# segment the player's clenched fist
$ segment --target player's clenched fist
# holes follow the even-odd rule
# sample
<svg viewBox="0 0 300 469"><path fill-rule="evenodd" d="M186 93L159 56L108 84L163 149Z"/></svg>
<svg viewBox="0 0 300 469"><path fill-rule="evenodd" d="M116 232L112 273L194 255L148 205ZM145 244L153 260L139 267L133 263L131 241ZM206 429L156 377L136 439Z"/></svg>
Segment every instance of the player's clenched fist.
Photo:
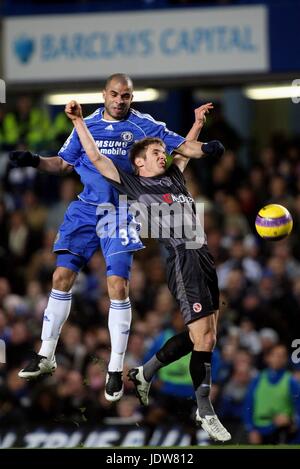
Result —
<svg viewBox="0 0 300 469"><path fill-rule="evenodd" d="M72 120L74 120L78 118L82 118L82 110L80 104L74 100L71 100L65 107L65 112L68 117Z"/></svg>
<svg viewBox="0 0 300 469"><path fill-rule="evenodd" d="M9 159L13 167L33 167L37 168L40 162L40 156L29 151L11 151L9 155Z"/></svg>

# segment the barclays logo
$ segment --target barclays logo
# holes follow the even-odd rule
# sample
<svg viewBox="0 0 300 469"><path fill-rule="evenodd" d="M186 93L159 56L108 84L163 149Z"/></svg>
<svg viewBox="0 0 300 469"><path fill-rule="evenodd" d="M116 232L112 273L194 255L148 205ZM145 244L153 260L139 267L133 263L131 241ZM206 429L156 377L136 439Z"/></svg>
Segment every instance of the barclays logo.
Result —
<svg viewBox="0 0 300 469"><path fill-rule="evenodd" d="M35 48L35 44L33 39L24 34L20 36L14 41L13 48L14 46L14 52L19 61L23 64L25 64L29 62L33 53L34 53Z"/></svg>

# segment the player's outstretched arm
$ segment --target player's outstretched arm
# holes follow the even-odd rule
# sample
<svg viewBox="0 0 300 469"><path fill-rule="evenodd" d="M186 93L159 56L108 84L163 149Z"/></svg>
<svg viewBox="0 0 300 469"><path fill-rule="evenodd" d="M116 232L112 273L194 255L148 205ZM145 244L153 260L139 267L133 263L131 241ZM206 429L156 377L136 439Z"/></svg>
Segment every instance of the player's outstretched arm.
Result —
<svg viewBox="0 0 300 469"><path fill-rule="evenodd" d="M58 156L48 157L43 157L37 154L31 152L27 150L28 151L14 151L10 152L9 157L10 162L13 167L34 167L42 171L53 173L65 172L69 172L73 170L73 166L64 161L63 159Z"/></svg>
<svg viewBox="0 0 300 469"><path fill-rule="evenodd" d="M187 136L187 140L176 149L176 153L178 153L183 156L187 158L193 158L198 159L205 156L209 155L214 156L221 156L224 152L224 148L220 141L214 140L207 143L200 142L194 141L197 139L205 121L205 114L213 107L212 103L208 103L200 107L195 110L195 121L192 127Z"/></svg>
<svg viewBox="0 0 300 469"><path fill-rule="evenodd" d="M195 119L193 125L187 135L185 139L192 141L197 141L202 128L206 120L206 115L213 107L213 103L207 103L194 110L195 115ZM182 172L183 172L187 165L190 158L184 155L176 153L173 159L173 164L176 164Z"/></svg>
<svg viewBox="0 0 300 469"><path fill-rule="evenodd" d="M94 165L101 174L117 182L120 182L119 174L113 162L108 158L99 152L95 142L85 123L83 119L81 105L73 100L66 105L65 110L66 115L71 119L75 128L77 132L82 145L89 159Z"/></svg>
<svg viewBox="0 0 300 469"><path fill-rule="evenodd" d="M221 142L217 140L213 140L207 143L201 142L190 141L186 140L185 142L176 149L176 152L188 158L200 159L201 158L208 155L215 156L222 156L225 150Z"/></svg>

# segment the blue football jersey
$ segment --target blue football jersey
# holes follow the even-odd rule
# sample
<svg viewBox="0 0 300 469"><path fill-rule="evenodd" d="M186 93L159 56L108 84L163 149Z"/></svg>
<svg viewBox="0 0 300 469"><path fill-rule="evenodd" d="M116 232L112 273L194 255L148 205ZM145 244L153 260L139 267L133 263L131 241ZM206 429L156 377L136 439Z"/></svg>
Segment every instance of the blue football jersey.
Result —
<svg viewBox="0 0 300 469"><path fill-rule="evenodd" d="M112 159L113 162L123 170L129 173L133 172L129 157L129 151L134 142L146 137L157 137L163 139L169 154L186 140L177 134L167 129L165 123L154 120L150 115L141 113L131 108L126 119L118 121L104 120L103 115L104 107L101 107L92 114L84 119L87 126L96 143L101 153ZM89 160L81 144L75 128L58 153L59 156L68 163L74 166L74 170L78 173L84 186L79 198L85 202L97 205L100 203L109 202L116 205L118 200L118 191L103 177Z"/></svg>

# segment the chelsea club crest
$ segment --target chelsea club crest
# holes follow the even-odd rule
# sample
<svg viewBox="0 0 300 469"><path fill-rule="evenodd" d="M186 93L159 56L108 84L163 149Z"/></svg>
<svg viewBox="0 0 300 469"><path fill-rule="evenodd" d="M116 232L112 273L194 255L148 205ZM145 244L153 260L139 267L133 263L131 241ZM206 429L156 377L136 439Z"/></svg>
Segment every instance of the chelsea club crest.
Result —
<svg viewBox="0 0 300 469"><path fill-rule="evenodd" d="M121 133L121 137L123 141L129 142L133 141L133 133L129 131L126 131Z"/></svg>

